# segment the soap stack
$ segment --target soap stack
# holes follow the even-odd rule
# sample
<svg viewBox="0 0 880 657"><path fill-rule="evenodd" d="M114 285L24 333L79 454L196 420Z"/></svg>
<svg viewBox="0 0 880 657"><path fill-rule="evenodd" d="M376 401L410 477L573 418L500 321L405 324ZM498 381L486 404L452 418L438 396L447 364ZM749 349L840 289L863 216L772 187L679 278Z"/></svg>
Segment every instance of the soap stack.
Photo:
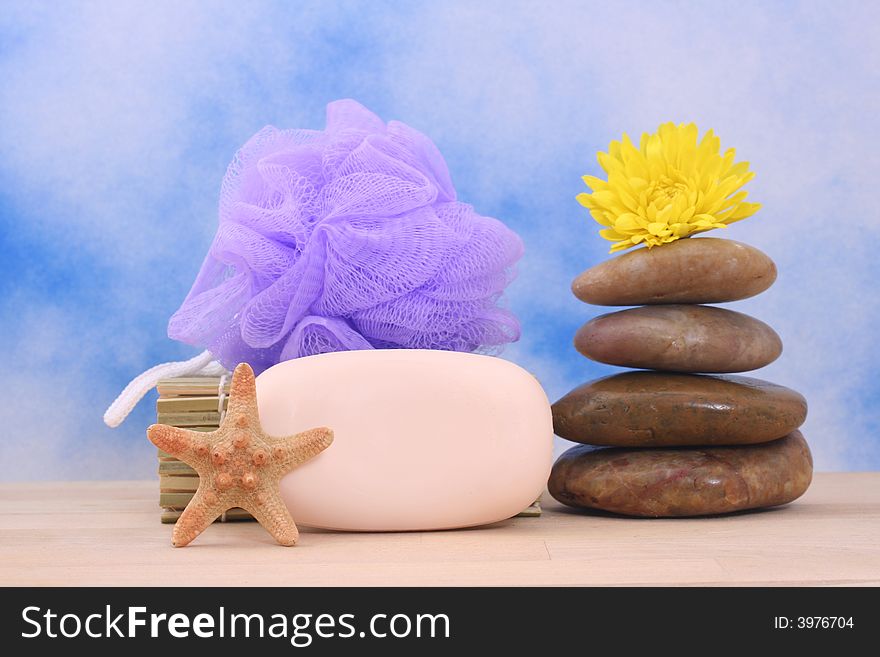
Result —
<svg viewBox="0 0 880 657"><path fill-rule="evenodd" d="M159 396L157 403L157 422L196 431L214 431L219 427L221 411L227 408L230 377L182 377L160 380L157 385ZM160 489L159 494L159 504L162 509L161 523L175 523L195 493L199 482L198 474L190 466L160 449L157 454ZM241 508L234 508L227 511L218 518L222 521L239 520L253 520L252 516Z"/></svg>
<svg viewBox="0 0 880 657"><path fill-rule="evenodd" d="M596 317L576 332L575 346L584 356L603 363L642 370L624 372L583 384L552 405L555 434L581 444L566 451L554 464L548 486L551 494L564 504L637 516L662 517L709 515L784 504L797 498L810 486L813 458L798 428L806 418L806 400L793 390L754 378L726 374L758 369L774 361L782 351L782 342L772 328L748 315L704 304L737 301L763 292L776 280L776 265L761 251L730 239L688 238L650 249L642 248L611 259L579 275L572 288L577 298L596 305L637 307Z"/></svg>
<svg viewBox="0 0 880 657"><path fill-rule="evenodd" d="M204 432L214 431L220 426L221 414L228 406L228 395L231 376L221 377L180 377L160 380L157 385L157 423ZM175 523L197 491L200 477L193 468L164 451L158 448L159 504L162 510L161 523ZM239 508L231 508L218 517L218 521L254 520L249 513ZM542 512L540 497L519 513L516 517L539 517Z"/></svg>

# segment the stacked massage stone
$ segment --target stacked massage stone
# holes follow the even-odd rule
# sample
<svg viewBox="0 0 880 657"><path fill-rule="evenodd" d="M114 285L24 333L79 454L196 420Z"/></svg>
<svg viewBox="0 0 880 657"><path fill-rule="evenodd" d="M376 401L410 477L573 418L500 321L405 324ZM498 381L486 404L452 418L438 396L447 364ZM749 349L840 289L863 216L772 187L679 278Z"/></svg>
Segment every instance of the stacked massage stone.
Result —
<svg viewBox="0 0 880 657"><path fill-rule="evenodd" d="M780 338L769 326L745 314L701 304L729 302L750 297L766 290L776 280L776 265L758 249L731 240L711 238L687 238L650 249L644 248L613 258L581 274L572 285L575 296L588 303L609 306L641 306L595 317L577 332L574 345L584 356L603 363L642 370L619 373L581 385L552 405L555 434L582 444L569 449L554 464L548 486L553 497L566 505L593 508L632 516L669 517L710 515L787 504L804 493L812 479L812 457L799 428L805 419L808 405L799 393L778 385L746 376L718 375L758 369L777 359L783 349Z"/></svg>

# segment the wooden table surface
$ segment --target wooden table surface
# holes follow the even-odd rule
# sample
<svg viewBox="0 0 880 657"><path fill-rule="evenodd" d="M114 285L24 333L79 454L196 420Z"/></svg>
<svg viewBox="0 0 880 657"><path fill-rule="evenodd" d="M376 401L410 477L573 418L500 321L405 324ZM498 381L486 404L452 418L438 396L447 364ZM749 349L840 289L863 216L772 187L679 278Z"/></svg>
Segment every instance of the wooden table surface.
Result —
<svg viewBox="0 0 880 657"><path fill-rule="evenodd" d="M0 484L0 585L678 585L880 585L880 473L819 473L805 496L787 507L717 518L662 520L640 520L577 512L563 508L545 494L543 517L513 519L480 529L408 533L345 533L303 529L298 547L280 548L255 522L214 524L189 547L174 550L170 544L171 526L159 524L157 481Z"/></svg>

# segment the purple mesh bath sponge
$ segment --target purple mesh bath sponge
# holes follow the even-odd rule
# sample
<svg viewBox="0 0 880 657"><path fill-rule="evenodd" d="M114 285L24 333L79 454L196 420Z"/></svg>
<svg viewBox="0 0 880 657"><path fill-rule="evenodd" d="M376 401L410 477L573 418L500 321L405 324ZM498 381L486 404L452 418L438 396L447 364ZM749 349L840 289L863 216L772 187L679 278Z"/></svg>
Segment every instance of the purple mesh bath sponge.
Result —
<svg viewBox="0 0 880 657"><path fill-rule="evenodd" d="M496 305L524 248L519 237L498 220L477 214L471 206L457 201L445 161L430 139L399 121L386 123L354 100L342 100L328 104L326 130L280 130L270 126L258 132L235 156L222 183L217 233L190 293L169 322L169 337L207 349L228 368L247 361L258 372L280 361L330 351L379 348L413 348L488 352L520 337L516 317Z"/></svg>

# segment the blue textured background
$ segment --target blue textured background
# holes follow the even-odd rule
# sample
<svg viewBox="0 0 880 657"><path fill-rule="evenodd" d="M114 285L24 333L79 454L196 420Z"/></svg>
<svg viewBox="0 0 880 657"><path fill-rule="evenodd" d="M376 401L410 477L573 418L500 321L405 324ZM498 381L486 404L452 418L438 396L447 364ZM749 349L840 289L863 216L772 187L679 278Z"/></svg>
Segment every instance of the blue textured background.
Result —
<svg viewBox="0 0 880 657"><path fill-rule="evenodd" d="M431 135L445 155L461 198L521 232L528 250L507 299L524 323L523 339L504 354L538 374L552 399L582 381L612 371L578 356L570 342L576 327L601 310L576 302L568 288L574 275L605 258L608 246L575 200L582 174L598 172L594 153L625 131L634 136L667 120L697 122L701 129L713 127L759 175L749 188L763 210L723 234L763 248L779 264L780 279L768 293L735 306L774 325L786 343L783 357L757 375L800 389L812 404L806 433L819 469L880 469L880 360L874 345L878 325L877 186L880 101L880 13L873 3L627 3L381 3L198 3L177 1L160 3L5 3L0 16L0 331L4 381L0 414L0 479L121 478L151 476L155 457L142 432L155 413L147 401L115 432L102 425L101 413L130 377L158 361L189 357L195 351L166 339L166 321L189 289L215 228L219 183L233 152L263 125L321 128L326 101L353 96L387 119L398 118Z"/></svg>

